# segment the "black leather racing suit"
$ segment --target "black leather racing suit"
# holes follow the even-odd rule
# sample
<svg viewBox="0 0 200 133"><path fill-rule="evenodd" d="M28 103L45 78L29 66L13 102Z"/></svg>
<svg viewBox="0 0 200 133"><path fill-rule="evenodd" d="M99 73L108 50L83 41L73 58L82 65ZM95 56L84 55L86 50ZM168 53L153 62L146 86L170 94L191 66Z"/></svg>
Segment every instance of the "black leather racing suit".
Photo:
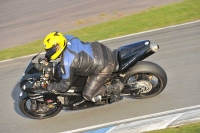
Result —
<svg viewBox="0 0 200 133"><path fill-rule="evenodd" d="M61 70L63 74L62 76L62 80L58 83L50 84L48 87L55 90L56 91L61 92L65 92L72 86L70 86L75 75L88 76L87 82L83 90L82 94L85 99L89 101L91 101L95 96L99 95L103 96L105 94L106 90L106 89L103 85L106 79L110 76L113 71L115 63L114 62L114 57L111 50L102 44L98 42L87 43L83 42L79 39L71 35L65 35L65 36L68 41L67 48L65 49L61 58Z"/></svg>

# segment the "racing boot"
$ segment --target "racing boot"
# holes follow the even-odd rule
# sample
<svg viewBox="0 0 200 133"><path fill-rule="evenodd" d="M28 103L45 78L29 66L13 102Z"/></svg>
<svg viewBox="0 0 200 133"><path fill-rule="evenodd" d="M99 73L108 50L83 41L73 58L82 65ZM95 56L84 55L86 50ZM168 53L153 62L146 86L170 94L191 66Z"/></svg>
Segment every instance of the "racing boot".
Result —
<svg viewBox="0 0 200 133"><path fill-rule="evenodd" d="M102 86L96 94L96 96L91 99L93 100L90 100L96 104L96 105L100 105L106 103L102 101L102 100L106 93L106 87L104 86Z"/></svg>

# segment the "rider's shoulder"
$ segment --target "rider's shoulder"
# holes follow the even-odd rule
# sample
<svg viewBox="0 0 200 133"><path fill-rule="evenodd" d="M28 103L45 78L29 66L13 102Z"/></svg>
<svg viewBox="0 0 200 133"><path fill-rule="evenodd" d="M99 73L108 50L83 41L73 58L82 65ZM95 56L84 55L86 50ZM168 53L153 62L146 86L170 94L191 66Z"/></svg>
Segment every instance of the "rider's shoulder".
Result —
<svg viewBox="0 0 200 133"><path fill-rule="evenodd" d="M70 39L74 38L74 36L69 34L66 34L64 35L66 39Z"/></svg>

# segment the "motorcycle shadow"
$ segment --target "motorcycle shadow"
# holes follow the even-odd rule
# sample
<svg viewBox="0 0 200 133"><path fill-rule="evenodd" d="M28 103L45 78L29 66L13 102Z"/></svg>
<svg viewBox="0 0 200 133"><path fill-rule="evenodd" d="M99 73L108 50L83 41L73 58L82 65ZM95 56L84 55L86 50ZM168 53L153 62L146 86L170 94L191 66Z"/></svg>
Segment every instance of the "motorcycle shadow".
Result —
<svg viewBox="0 0 200 133"><path fill-rule="evenodd" d="M20 92L21 92L19 84L19 83L18 81L13 89L12 93L12 97L14 101L14 109L16 113L23 117L28 118L30 117L26 117L20 110L18 105Z"/></svg>
<svg viewBox="0 0 200 133"><path fill-rule="evenodd" d="M12 93L12 97L14 101L13 105L14 103L14 109L17 114L25 118L32 119L26 116L20 111L18 103L19 101L19 96L21 91L20 88L19 82L18 81L13 89ZM70 111L79 111L85 109L87 108L82 108L73 110L69 110L65 108L62 109L62 110L67 112ZM122 100L124 99L122 98L131 98L131 97L126 95L122 95L121 98L121 100L119 101L117 102L119 102ZM101 106L109 105L110 104L105 104L103 105L95 106L91 107L87 107L89 108L87 109Z"/></svg>

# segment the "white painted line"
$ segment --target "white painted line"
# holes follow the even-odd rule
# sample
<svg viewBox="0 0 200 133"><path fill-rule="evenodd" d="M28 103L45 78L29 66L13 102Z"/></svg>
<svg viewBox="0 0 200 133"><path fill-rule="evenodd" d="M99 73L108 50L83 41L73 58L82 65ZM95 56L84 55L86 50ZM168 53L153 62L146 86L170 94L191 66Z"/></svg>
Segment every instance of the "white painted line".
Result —
<svg viewBox="0 0 200 133"><path fill-rule="evenodd" d="M127 123L126 123L124 127L122 126L121 128L117 128L114 130L110 132L112 133L118 132L122 133L127 131L134 132L145 132L154 130L158 130L167 128L168 126L169 125L175 120L182 116L182 113L177 113L179 114L175 114L163 116L149 119L140 120L135 122Z"/></svg>
<svg viewBox="0 0 200 133"><path fill-rule="evenodd" d="M171 123L179 118L183 115L185 114L183 113L178 114L176 117L175 117L169 121L169 122L162 126L163 129L168 127Z"/></svg>
<svg viewBox="0 0 200 133"><path fill-rule="evenodd" d="M35 54L33 54L29 55L16 58L6 60L0 61L0 63L11 61L19 59L22 59L27 57L31 57L37 54L36 52ZM43 54L45 54L45 52L41 52L40 55ZM39 53L39 52L38 51L38 53Z"/></svg>
<svg viewBox="0 0 200 133"><path fill-rule="evenodd" d="M182 26L190 24L192 24L200 22L199 20L197 21L190 22L182 24L181 24L170 26L165 27L151 30L146 31L132 34L124 35L126 36L121 36L113 38L102 40L100 42L110 41L111 40L118 39L126 37L138 35L146 33L153 32L166 29L171 28Z"/></svg>
<svg viewBox="0 0 200 133"><path fill-rule="evenodd" d="M174 113L182 112L184 111L196 109L200 108L200 105L195 105L197 106L192 106L178 109L167 111L157 113L148 115L141 116L127 119L117 121L106 123L93 126L82 128L69 131L61 132L62 133L72 133L84 131L90 130L103 127L108 126L119 124L126 123L124 122L129 122L138 120L147 119L154 117L163 116L161 115L166 115Z"/></svg>
<svg viewBox="0 0 200 133"><path fill-rule="evenodd" d="M166 115L155 117L147 119L144 119L136 121L125 123L118 125L114 126L116 127L108 133L126 133L128 132L133 133L137 133L150 131L164 129L171 127L175 127L173 126L181 123L183 125L196 122L200 122L200 108L197 108L199 109L185 111L182 113L177 113ZM99 132L102 130L98 129L97 130L93 130L90 132L97 133L105 133L103 132ZM109 128L108 126L107 128Z"/></svg>
<svg viewBox="0 0 200 133"><path fill-rule="evenodd" d="M112 127L111 129L106 132L107 133L108 133L117 127Z"/></svg>
<svg viewBox="0 0 200 133"><path fill-rule="evenodd" d="M199 20L197 21L190 22L182 24L181 24L170 26L165 27L152 30L150 30L142 32L132 34L124 35L126 36L121 36L113 38L102 40L98 41L101 42L110 41L111 40L118 39L126 37L138 35L146 33L148 33L152 32L166 29L171 28L182 26L196 23L200 22ZM12 61L18 59L29 57L34 55L36 54L32 54L30 55L24 56L16 58L6 60L0 61L0 63L7 62L8 61ZM42 53L40 54L42 54L46 53L44 52Z"/></svg>

